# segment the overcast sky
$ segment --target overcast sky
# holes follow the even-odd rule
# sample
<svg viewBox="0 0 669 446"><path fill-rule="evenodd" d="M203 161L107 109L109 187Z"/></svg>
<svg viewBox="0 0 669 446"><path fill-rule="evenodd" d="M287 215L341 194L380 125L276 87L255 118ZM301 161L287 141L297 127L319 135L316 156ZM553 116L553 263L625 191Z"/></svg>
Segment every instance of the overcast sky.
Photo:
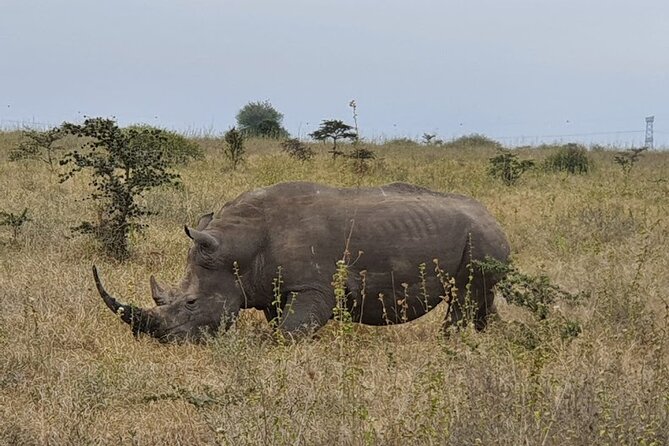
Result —
<svg viewBox="0 0 669 446"><path fill-rule="evenodd" d="M323 119L351 120L349 100L357 100L361 133L366 138L419 137L426 131L447 139L476 131L510 144L532 143L538 140L580 140L643 145L646 115L655 115L655 145L669 143L669 0L464 0L458 1L396 0L112 0L0 0L0 126L33 121L48 124L81 120L83 116L114 116L123 124L142 122L180 130L220 132L235 124L235 113L248 101L269 100L284 116L284 125L293 135L305 137Z"/></svg>

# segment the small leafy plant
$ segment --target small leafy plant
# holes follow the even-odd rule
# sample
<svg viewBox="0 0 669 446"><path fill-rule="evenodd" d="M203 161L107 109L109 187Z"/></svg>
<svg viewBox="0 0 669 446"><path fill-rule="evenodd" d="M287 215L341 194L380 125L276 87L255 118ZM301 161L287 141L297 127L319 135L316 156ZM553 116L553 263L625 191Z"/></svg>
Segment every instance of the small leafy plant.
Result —
<svg viewBox="0 0 669 446"><path fill-rule="evenodd" d="M27 215L28 211L28 208L24 208L24 210L19 214L15 214L10 212L0 211L0 226L9 226L12 231L12 242L16 242L24 224L32 219Z"/></svg>
<svg viewBox="0 0 669 446"><path fill-rule="evenodd" d="M510 186L516 184L522 174L533 167L534 167L534 160L518 160L517 155L507 150L500 150L500 153L496 156L489 159L490 165L488 169L488 174L495 178L501 179L505 185Z"/></svg>
<svg viewBox="0 0 669 446"><path fill-rule="evenodd" d="M234 127L233 127L224 134L224 153L226 157L232 164L233 170L236 170L237 166L244 161L245 148L244 147L244 138L241 132Z"/></svg>
<svg viewBox="0 0 669 446"><path fill-rule="evenodd" d="M22 139L18 146L9 152L9 161L15 161L25 159L36 159L46 163L51 171L54 170L57 160L57 152L63 150L64 146L59 143L64 135L60 127L56 127L45 131L33 130L26 130L22 131Z"/></svg>
<svg viewBox="0 0 669 446"><path fill-rule="evenodd" d="M62 124L62 132L86 139L82 150L75 150L66 154L59 164L71 168L68 172L61 175L61 183L88 169L91 173L90 185L93 189L89 197L98 205L98 222L85 221L73 229L78 232L93 235L101 244L106 253L117 260L124 260L130 256L128 238L131 232L141 230L143 226L138 222L139 218L149 214L148 210L136 201L147 191L162 185L177 185L179 176L167 171L168 163L165 159L162 144L165 140L161 130L150 128L119 128L114 120L101 118L89 118L82 125L67 123Z"/></svg>
<svg viewBox="0 0 669 446"><path fill-rule="evenodd" d="M309 147L296 138L291 138L285 140L280 144L283 151L293 158L303 162L310 160L314 157L314 151Z"/></svg>

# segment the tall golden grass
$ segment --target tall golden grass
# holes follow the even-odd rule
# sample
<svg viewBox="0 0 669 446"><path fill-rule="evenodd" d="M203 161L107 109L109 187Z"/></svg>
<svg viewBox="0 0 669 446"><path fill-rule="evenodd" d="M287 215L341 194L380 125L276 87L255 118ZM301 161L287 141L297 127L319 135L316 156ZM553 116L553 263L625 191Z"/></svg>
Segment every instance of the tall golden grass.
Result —
<svg viewBox="0 0 669 446"><path fill-rule="evenodd" d="M324 146L313 146L320 153L313 162L292 162L274 141L250 141L247 162L234 173L223 157L218 139L199 140L208 156L181 169L183 188L154 190L144 200L158 214L145 219L149 229L132 239L133 257L121 265L106 258L89 238L72 235L69 228L96 215L84 176L63 184L39 161L7 162L7 154L18 136L14 133L0 134L0 210L19 212L27 206L31 219L14 242L9 228L0 228L0 445L324 444L447 444L516 445L669 444L669 153L647 153L626 178L610 152L590 152L596 168L588 176L530 171L513 187L506 187L485 174L492 149L469 147L427 147L397 144L373 146L378 158L365 178L356 177L342 162L332 163ZM587 296L580 306L558 301L547 320L539 322L522 309L500 304L501 318L482 334L464 330L444 340L439 331L443 308L414 323L390 327L360 327L344 337L331 323L313 339L288 344L274 340L265 321L251 310L243 315L236 327L204 345L161 345L147 337L135 342L129 330L107 310L94 289L89 267L94 263L101 267L108 289L131 303L150 306L148 276L153 273L174 284L182 273L189 242L181 227L247 190L287 180L308 180L344 186L405 181L441 191L463 193L481 200L501 222L512 244L514 263L527 274L546 274L555 284ZM583 331L575 338L564 334L564 319L577 320ZM521 157L546 158L551 150L524 150Z"/></svg>

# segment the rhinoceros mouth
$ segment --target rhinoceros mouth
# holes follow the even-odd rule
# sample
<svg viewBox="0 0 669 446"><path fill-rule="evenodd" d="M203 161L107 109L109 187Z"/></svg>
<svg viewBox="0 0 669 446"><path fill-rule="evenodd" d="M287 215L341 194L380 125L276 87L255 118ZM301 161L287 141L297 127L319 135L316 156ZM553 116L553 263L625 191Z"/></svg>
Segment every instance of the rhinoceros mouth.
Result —
<svg viewBox="0 0 669 446"><path fill-rule="evenodd" d="M164 343L178 341L188 337L187 331L180 331L180 328L188 324L188 321L165 328L162 328L154 333L153 335L157 338L159 342Z"/></svg>
<svg viewBox="0 0 669 446"><path fill-rule="evenodd" d="M145 310L135 306L120 303L117 299L107 292L100 278L97 267L93 264L93 274L97 290L105 303L110 310L116 314L125 322L131 325L133 333L136 336L142 333L154 334L158 322Z"/></svg>

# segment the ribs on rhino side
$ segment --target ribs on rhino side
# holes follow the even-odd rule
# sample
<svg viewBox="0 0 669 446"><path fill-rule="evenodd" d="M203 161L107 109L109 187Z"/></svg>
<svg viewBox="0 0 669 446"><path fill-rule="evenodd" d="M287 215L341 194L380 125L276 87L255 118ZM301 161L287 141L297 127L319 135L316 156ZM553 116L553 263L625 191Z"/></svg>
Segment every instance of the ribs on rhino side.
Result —
<svg viewBox="0 0 669 446"><path fill-rule="evenodd" d="M488 257L505 263L508 259L509 246L505 235L493 216L479 202L461 195L439 193L408 184L398 183L372 188L336 188L305 182L290 182L246 192L227 204L216 214L203 215L196 228L185 227L186 234L194 241L188 252L185 276L178 287L164 288L151 276L150 281L155 307L146 309L122 304L106 291L94 266L96 286L106 305L132 327L134 334L147 333L162 341L196 340L215 333L223 323L228 328L242 308L262 309L268 319L286 333L296 334L319 329L331 318L336 305L333 281L339 259L346 262L346 279L340 286L345 292L346 306L354 322L373 325L395 324L414 320L434 308L446 297L449 277L457 291L448 308L446 326L458 323L463 317L466 296L473 305L473 317L476 328L482 330L494 308L492 288L500 278L475 266L475 261ZM282 282L279 303L272 285L280 268Z"/></svg>

